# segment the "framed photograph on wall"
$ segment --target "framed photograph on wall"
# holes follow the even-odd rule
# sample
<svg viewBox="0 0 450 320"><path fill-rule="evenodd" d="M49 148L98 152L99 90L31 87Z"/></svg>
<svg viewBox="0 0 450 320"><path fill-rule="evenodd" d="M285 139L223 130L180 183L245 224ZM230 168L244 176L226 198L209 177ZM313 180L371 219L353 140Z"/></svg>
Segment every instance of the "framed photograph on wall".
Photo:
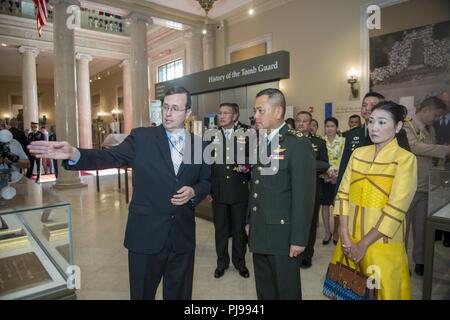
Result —
<svg viewBox="0 0 450 320"><path fill-rule="evenodd" d="M426 98L430 96L438 96L444 92L448 92L450 85L450 21L446 21L421 27L370 38L370 82L371 90L383 93L387 99L403 104L407 107L410 114L414 113L417 106Z"/></svg>

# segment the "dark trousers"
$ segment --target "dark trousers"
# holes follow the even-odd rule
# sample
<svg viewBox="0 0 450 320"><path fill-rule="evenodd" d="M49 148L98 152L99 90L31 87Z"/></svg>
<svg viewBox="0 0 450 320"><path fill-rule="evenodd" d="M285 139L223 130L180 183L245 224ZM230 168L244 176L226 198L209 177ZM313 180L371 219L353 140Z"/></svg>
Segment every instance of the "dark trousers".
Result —
<svg viewBox="0 0 450 320"><path fill-rule="evenodd" d="M53 164L55 177L58 178L58 161L53 159L52 162Z"/></svg>
<svg viewBox="0 0 450 320"><path fill-rule="evenodd" d="M313 216L311 225L310 230L308 244L305 249L305 250L301 256L304 259L312 259L312 258L314 254L314 246L316 241L317 227L319 214L320 206L320 198L319 194L316 193L316 197L315 199Z"/></svg>
<svg viewBox="0 0 450 320"><path fill-rule="evenodd" d="M29 159L30 163L30 167L27 170L26 177L30 179L31 179L33 172L35 163L36 163L37 175L36 181L37 180L40 178L40 171L41 163L40 159L33 157L30 156Z"/></svg>
<svg viewBox="0 0 450 320"><path fill-rule="evenodd" d="M246 265L245 260L247 237L245 231L245 223L247 206L247 202L231 204L216 203L214 200L213 205L213 217L215 229L215 241L217 257L217 267L225 269L229 266L230 260L228 249L228 243L230 232L229 228L231 224L232 248L232 264L238 269Z"/></svg>
<svg viewBox="0 0 450 320"><path fill-rule="evenodd" d="M192 291L194 260L194 251L182 253L177 253L173 251L170 239L160 253L151 255L140 254L129 251L129 266L130 298L133 300L154 300L161 278L163 279L163 300L190 300L192 297Z"/></svg>
<svg viewBox="0 0 450 320"><path fill-rule="evenodd" d="M428 193L424 192L416 192L406 215L407 221L406 234L405 239L409 238L410 229L412 226L413 244L413 259L414 263L419 264L424 264L425 231L425 227L428 209ZM405 242L407 243L407 239Z"/></svg>
<svg viewBox="0 0 450 320"><path fill-rule="evenodd" d="M275 255L253 254L254 271L257 295L258 300L301 300L302 298L300 272L300 261L299 257L291 258L287 255Z"/></svg>

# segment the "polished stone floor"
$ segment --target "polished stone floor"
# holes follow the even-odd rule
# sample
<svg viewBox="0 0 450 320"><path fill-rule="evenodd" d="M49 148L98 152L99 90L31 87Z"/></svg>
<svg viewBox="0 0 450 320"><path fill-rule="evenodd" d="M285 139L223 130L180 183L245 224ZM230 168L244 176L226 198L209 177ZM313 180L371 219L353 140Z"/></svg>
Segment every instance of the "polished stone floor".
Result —
<svg viewBox="0 0 450 320"><path fill-rule="evenodd" d="M59 191L57 192L72 203L73 241L75 262L81 269L81 288L77 294L79 299L129 299L127 252L123 245L123 239L127 216L127 207L124 190L118 191L117 175L101 177L101 193L96 193L95 176L86 176L82 178L89 187L82 189ZM195 260L193 295L193 299L220 299L224 300L247 299L256 299L256 295L251 254L247 254L247 264L250 270L251 276L247 279L242 278L234 268L229 269L221 279L214 279L213 274L216 264L216 258L214 244L214 228L212 222L197 218L197 246ZM324 277L329 261L334 249L332 242L326 246L322 246L323 228L319 226L315 255L312 268L301 271L302 288L304 299L325 299L321 293ZM433 293L433 299L450 299L450 249L443 247L441 243L436 242L435 267ZM422 279L413 274L412 279L413 299L421 299L422 289ZM157 299L161 299L161 290L158 290ZM45 182L43 187L50 187Z"/></svg>

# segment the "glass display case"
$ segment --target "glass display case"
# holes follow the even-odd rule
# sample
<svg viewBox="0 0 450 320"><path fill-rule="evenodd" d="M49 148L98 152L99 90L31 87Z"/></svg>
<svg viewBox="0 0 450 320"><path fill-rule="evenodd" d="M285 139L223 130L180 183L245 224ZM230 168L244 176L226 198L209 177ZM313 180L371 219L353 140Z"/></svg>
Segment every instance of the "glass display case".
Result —
<svg viewBox="0 0 450 320"><path fill-rule="evenodd" d="M433 274L434 253L435 235L435 231L438 230L446 231L450 232L450 170L434 168L429 171L429 190L428 211L428 215L426 223L425 246L425 253L423 289L423 299L431 299Z"/></svg>
<svg viewBox="0 0 450 320"><path fill-rule="evenodd" d="M13 184L1 186L0 195L0 300L19 299L76 299L75 289L69 289L68 282L68 267L73 265L70 204L62 199L52 191L44 189L39 185L26 178L22 178L19 182Z"/></svg>

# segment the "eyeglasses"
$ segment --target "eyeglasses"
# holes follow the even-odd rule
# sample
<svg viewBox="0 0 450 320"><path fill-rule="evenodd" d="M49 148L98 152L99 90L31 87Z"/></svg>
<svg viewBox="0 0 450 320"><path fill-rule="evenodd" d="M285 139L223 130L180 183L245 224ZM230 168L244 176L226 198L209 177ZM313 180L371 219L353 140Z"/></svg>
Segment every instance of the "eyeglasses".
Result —
<svg viewBox="0 0 450 320"><path fill-rule="evenodd" d="M179 112L186 111L186 108L182 109L181 107L177 106L172 107L165 105L161 108L166 112L170 111Z"/></svg>

